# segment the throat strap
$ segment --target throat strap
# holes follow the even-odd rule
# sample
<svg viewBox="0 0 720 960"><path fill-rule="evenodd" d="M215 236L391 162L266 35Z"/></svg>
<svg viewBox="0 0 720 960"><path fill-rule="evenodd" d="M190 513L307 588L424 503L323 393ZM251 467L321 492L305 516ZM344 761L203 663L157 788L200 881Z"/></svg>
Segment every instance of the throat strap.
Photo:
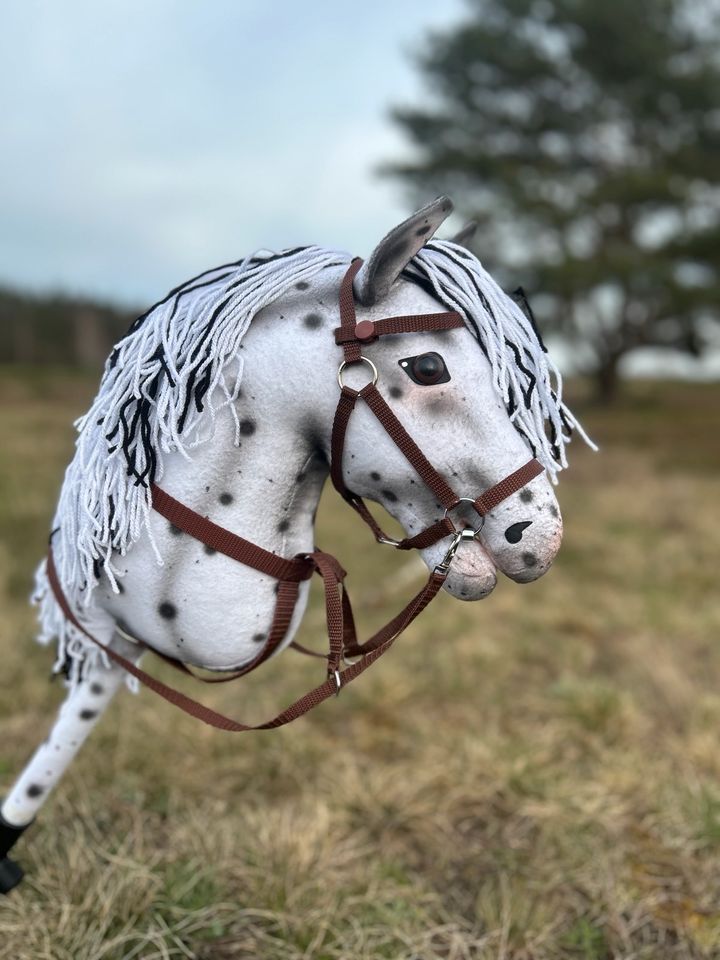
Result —
<svg viewBox="0 0 720 960"><path fill-rule="evenodd" d="M276 579L296 582L309 579L313 573L313 566L310 561L300 558L286 559L266 550L259 546L216 524L208 518L197 513L153 483L151 487L153 509L159 513L175 526L199 540L211 548L239 562L250 566Z"/></svg>

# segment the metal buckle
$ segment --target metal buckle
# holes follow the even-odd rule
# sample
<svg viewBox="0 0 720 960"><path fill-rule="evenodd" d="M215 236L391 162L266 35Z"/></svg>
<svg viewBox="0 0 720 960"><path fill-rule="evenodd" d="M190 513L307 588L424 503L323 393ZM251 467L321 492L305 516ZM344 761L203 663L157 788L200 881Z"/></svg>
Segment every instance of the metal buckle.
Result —
<svg viewBox="0 0 720 960"><path fill-rule="evenodd" d="M456 533L442 561L434 567L434 572L444 575L448 573L451 564L461 542L475 539L476 533L472 528L465 528Z"/></svg>
<svg viewBox="0 0 720 960"><path fill-rule="evenodd" d="M349 361L343 360L338 369L337 378L338 383L341 389L345 386L342 377L343 372L347 366L359 362L365 363L371 368L372 374L372 386L376 385L379 376L377 368L373 362L368 357L360 356L357 360Z"/></svg>
<svg viewBox="0 0 720 960"><path fill-rule="evenodd" d="M387 537L381 535L381 536L376 537L376 543L384 545L390 545L394 547L398 547L400 542L395 539Z"/></svg>
<svg viewBox="0 0 720 960"><path fill-rule="evenodd" d="M342 688L342 684L341 675L338 670L334 670L332 674L336 685L336 689L335 696L338 697Z"/></svg>

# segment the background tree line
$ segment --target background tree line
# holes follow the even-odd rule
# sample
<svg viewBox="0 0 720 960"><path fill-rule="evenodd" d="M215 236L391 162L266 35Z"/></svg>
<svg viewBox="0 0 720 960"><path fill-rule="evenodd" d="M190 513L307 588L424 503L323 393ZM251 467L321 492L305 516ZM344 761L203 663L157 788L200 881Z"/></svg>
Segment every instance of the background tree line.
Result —
<svg viewBox="0 0 720 960"><path fill-rule="evenodd" d="M33 295L0 288L0 363L79 365L98 368L102 366L113 345L127 329L136 314L107 304L57 294Z"/></svg>

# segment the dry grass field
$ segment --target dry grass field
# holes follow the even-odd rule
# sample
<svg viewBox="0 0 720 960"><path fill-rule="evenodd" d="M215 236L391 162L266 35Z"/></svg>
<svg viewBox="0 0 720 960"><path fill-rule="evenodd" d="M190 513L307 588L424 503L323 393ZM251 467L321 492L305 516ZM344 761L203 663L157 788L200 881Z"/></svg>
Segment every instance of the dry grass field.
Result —
<svg viewBox="0 0 720 960"><path fill-rule="evenodd" d="M146 693L122 693L15 853L28 872L24 884L0 903L0 957L15 960L117 960L175 958L206 960L567 960L720 958L720 514L718 510L720 387L635 383L612 414L579 409L603 451L596 456L578 446L558 490L567 528L563 548L549 576L527 587L504 581L485 603L463 604L444 595L379 664L342 696L285 730L237 737L212 731ZM43 736L64 693L60 681L48 682L52 653L33 644L33 615L26 604L32 569L44 548L56 492L72 446L71 418L85 408L95 384L76 375L0 372L0 795ZM417 562L373 545L361 521L328 494L321 512L318 542L349 566L351 590L366 631L392 613L423 578ZM201 693L213 706L241 717L262 718L318 678L318 666L290 652L244 681ZM318 589L299 639L320 643L323 613Z"/></svg>

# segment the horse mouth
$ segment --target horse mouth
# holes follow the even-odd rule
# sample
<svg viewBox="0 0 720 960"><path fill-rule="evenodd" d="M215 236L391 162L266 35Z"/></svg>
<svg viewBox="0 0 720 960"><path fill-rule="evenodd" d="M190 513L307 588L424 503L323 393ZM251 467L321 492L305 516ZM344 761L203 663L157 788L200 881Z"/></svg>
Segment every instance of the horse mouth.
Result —
<svg viewBox="0 0 720 960"><path fill-rule="evenodd" d="M467 601L483 599L493 591L497 582L497 566L491 554L481 542L475 540L461 544L451 563L444 588L452 596ZM425 552L426 562L431 569L441 562L447 547L441 544L441 549L434 547Z"/></svg>

